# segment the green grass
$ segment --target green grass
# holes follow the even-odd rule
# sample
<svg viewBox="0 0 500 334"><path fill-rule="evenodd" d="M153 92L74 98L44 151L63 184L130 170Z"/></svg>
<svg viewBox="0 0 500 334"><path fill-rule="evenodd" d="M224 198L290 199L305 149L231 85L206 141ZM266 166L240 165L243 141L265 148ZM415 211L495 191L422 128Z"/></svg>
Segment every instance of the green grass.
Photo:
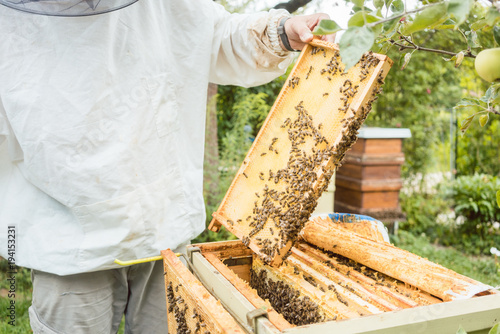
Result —
<svg viewBox="0 0 500 334"><path fill-rule="evenodd" d="M479 256L467 255L451 247L445 247L430 243L428 238L422 235L416 236L406 231L399 231L397 236L391 236L391 241L398 247L409 251L455 271L463 275L467 276L483 283L491 285L495 287L500 286L500 266L496 265L493 256Z"/></svg>
<svg viewBox="0 0 500 334"><path fill-rule="evenodd" d="M9 298L10 283L6 280L11 276L8 272L9 270L8 262L5 260L0 258L0 326L0 333L32 333L29 323L28 309L31 304L31 295L32 291L30 270L23 268L17 268L17 272L14 274L15 278L15 296ZM10 314L7 308L11 306L11 301L15 301L15 327L8 323L11 319L9 317Z"/></svg>

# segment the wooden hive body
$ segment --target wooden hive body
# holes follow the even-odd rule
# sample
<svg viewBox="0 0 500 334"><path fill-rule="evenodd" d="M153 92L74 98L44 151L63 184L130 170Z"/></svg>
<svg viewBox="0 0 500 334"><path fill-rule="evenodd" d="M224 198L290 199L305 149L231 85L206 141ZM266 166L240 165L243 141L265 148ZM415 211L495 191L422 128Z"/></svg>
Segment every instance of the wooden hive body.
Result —
<svg viewBox="0 0 500 334"><path fill-rule="evenodd" d="M318 333L332 332L336 328L343 328L342 333L371 333L370 328L387 328L377 333L412 333L416 331L401 329L400 324L396 325L398 316L402 311L409 312L411 322L418 322L421 329L420 320L424 317L429 323L424 326L430 330L424 332L433 333L437 328L458 329L458 322L447 322L448 316L466 320L460 320L463 326L468 326L469 330L492 327L500 313L500 294L486 285L476 298L445 303L443 300L409 284L340 255L320 249L315 245L302 240L292 250L292 255L285 260L282 266L276 268L266 264L240 241L236 240L193 245L188 247L196 250L194 263L200 278L220 299L222 303L234 311L238 309L232 302L238 294L247 301L256 309L265 310L270 324L259 329L256 333L310 333L314 329ZM232 292L225 288L217 289L220 280L227 281L237 292ZM477 300L484 299L484 308L479 308ZM482 320L478 323L468 322L475 317ZM454 308L455 303L464 303L462 307ZM444 315L449 307L453 315ZM373 319L371 324L362 321L364 319ZM450 277L461 276L449 271ZM389 245L382 241L382 248ZM448 284L446 277L441 283ZM472 279L461 277L472 283ZM352 328L344 324L353 323ZM331 240L334 244L340 240ZM355 328L364 328L363 332ZM479 287L482 283L475 282Z"/></svg>

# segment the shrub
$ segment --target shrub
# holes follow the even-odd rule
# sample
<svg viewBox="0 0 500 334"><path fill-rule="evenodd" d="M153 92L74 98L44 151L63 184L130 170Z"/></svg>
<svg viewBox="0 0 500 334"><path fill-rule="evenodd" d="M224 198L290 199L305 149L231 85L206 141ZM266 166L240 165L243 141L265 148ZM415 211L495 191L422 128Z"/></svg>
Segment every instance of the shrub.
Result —
<svg viewBox="0 0 500 334"><path fill-rule="evenodd" d="M500 179L496 177L483 174L477 174L470 176L460 176L452 183L452 196L456 215L464 217L463 223L458 226L459 230L463 233L477 234L483 239L488 238L491 234L495 232L495 222L500 222L500 209L496 203L496 192L500 187Z"/></svg>
<svg viewBox="0 0 500 334"><path fill-rule="evenodd" d="M500 179L496 177L482 174L477 174L470 176L461 176L452 181L441 181L438 185L431 189L424 184L411 191L402 191L401 200L402 211L407 215L407 220L401 224L401 229L417 234L424 234L433 242L437 242L446 246L452 246L464 252L477 255L482 254L489 254L490 247L498 247L500 243L500 208L496 205L495 193L500 187Z"/></svg>
<svg viewBox="0 0 500 334"><path fill-rule="evenodd" d="M439 223L447 219L440 218L449 214L452 203L446 193L445 189L442 185L447 183L447 177L442 174L435 173L435 174L422 175L418 174L406 180L400 196L402 210L406 215L406 221L401 224L401 228L409 231L415 234L426 234L430 239L435 240L441 236L437 233Z"/></svg>

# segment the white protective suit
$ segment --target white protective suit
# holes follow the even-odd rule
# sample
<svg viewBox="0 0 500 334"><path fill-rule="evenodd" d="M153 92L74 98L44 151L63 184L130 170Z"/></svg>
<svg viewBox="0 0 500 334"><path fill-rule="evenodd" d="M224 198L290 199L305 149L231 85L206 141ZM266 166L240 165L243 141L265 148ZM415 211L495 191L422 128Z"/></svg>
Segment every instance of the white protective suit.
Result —
<svg viewBox="0 0 500 334"><path fill-rule="evenodd" d="M271 50L265 28L271 16L285 14L275 11L246 15L232 15L210 0L142 0L126 8L107 14L76 18L47 17L19 12L0 5L0 256L7 257L7 226L15 226L15 260L17 265L61 275L115 268L114 259L128 260L159 255L160 250L175 247L201 233L204 229L205 213L202 192L202 177L207 82L247 86L263 84L283 73L290 62L290 56L279 56Z"/></svg>

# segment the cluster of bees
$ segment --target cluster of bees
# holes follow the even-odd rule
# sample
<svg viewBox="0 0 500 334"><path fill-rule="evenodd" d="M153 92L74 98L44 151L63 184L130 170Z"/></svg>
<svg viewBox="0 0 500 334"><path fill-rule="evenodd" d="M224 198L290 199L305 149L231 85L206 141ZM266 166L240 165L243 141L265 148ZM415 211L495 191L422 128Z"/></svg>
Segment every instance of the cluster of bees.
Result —
<svg viewBox="0 0 500 334"><path fill-rule="evenodd" d="M280 280L276 281L268 278L266 270L262 269L257 272L252 269L250 283L251 287L255 289L261 298L268 300L274 309L282 315L289 323L300 326L325 321L324 317L320 314L318 305L307 296L300 296L300 292L289 285Z"/></svg>
<svg viewBox="0 0 500 334"><path fill-rule="evenodd" d="M270 169L267 175L262 172L258 175L262 181L267 178L267 182L284 183L283 192L272 189L266 184L261 192L256 194L252 216L246 218L250 220L249 225L252 229L247 237L242 238L244 244L248 246L249 238L259 233L269 221L275 223L272 227L267 227L272 238L263 239L255 238L256 242L266 261L271 261L278 251L283 248L289 240L295 240L300 231L309 218L316 205L317 199L323 190L317 191L314 186L318 178L318 168L324 164L331 157L333 152L327 148L328 142L315 125L314 127L312 116L307 112L302 101L295 108L297 116L294 120L287 118L281 126L287 130L288 138L291 144L287 166L274 172ZM310 153L301 147L310 138L314 141L314 148ZM269 151L276 151L273 145L279 140L275 137L269 147ZM333 171L326 175L331 177ZM289 254L284 254L284 259Z"/></svg>
<svg viewBox="0 0 500 334"><path fill-rule="evenodd" d="M181 284L174 287L171 280L167 286L166 293L168 304L168 314L173 312L177 327L176 328L176 333L181 334L210 334L210 331L206 329L206 325L201 316L195 307L193 310L191 318L196 319L196 328L192 331L189 327L186 318L186 313L189 309L188 305L186 304L184 300L180 295L176 297L174 291L177 292Z"/></svg>
<svg viewBox="0 0 500 334"><path fill-rule="evenodd" d="M296 76L293 77L289 80L288 85L290 87L294 88L299 85L300 78Z"/></svg>
<svg viewBox="0 0 500 334"><path fill-rule="evenodd" d="M339 58L340 55L338 51L335 51L334 55L326 65L326 68L322 69L320 72L321 75L328 74L327 78L331 81L331 76L335 76L338 72L342 74L344 70L341 65ZM326 57L326 55L324 52L324 57Z"/></svg>
<svg viewBox="0 0 500 334"><path fill-rule="evenodd" d="M311 50L311 55L315 55L322 52L324 57L326 57L326 50L322 47L313 47Z"/></svg>
<svg viewBox="0 0 500 334"><path fill-rule="evenodd" d="M360 60L360 65L361 69L360 74L360 82L364 81L367 77L369 73L369 68L374 67L379 64L379 60L378 58L374 56L372 51L369 52L365 54L364 54Z"/></svg>
<svg viewBox="0 0 500 334"><path fill-rule="evenodd" d="M415 301L421 305L429 305L430 303L428 299L422 297L421 292L414 288L406 289L399 288L402 286L406 287L410 287L403 282L367 267L363 266L357 262L353 260L331 252L326 252L331 259L347 268L346 274L348 277L351 273L356 272L361 273L375 282L373 284L386 287L402 295ZM326 265L331 268L335 268L330 261L326 261ZM345 287L356 293L356 291L352 290L347 284Z"/></svg>
<svg viewBox="0 0 500 334"><path fill-rule="evenodd" d="M243 243L248 246L251 238L255 236L266 227L269 231L270 238L257 238L253 241L259 246L260 256L269 263L279 253L284 260L290 254L280 254L280 250L284 248L288 241L294 241L315 208L319 197L326 188L335 168L339 166L347 151L357 139L357 132L371 109L371 104L381 90L380 86L383 82L381 74L374 90L367 104L357 112L352 116L342 119L342 137L338 145L330 145L325 137L320 132L322 125L314 126L312 117L305 108L303 101L295 106L296 115L295 119L287 118L280 127L286 129L291 146L289 157L286 167L277 171L259 172L260 180L282 185L282 191L270 189L267 182L261 192L255 192L255 199L252 215L247 217L251 230L248 235L242 238ZM344 103L340 109L346 114L350 107L350 103L358 91L359 85L355 85L351 80L346 79L340 89ZM334 75L344 72L338 59L340 54L337 50L321 72L330 75ZM372 53L368 53L360 59L361 72L360 79L367 74L369 69L377 65L380 61ZM269 146L269 151L278 154L277 150L274 146L279 139L274 137ZM298 84L299 78L295 76L290 79L288 85L294 87ZM326 58L326 51L322 48L313 48L311 54L322 53ZM306 150L304 145L311 139L314 143L312 149ZM313 70L311 65L308 74ZM268 153L264 151L261 156Z"/></svg>

